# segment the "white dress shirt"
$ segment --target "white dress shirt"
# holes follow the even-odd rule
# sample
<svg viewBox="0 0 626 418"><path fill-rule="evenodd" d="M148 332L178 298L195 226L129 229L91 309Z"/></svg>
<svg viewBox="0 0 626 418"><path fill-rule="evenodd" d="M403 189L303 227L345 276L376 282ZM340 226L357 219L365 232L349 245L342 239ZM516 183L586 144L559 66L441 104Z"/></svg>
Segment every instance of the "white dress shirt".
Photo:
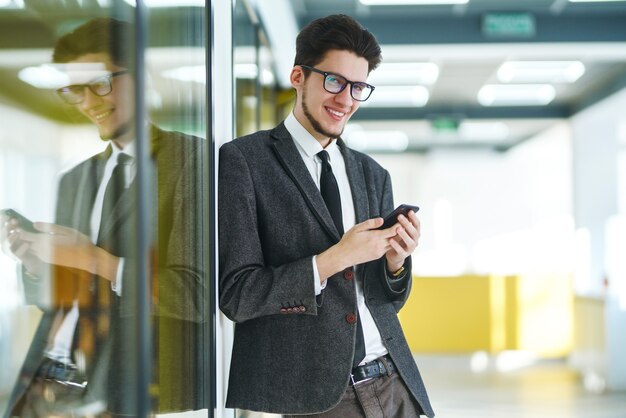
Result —
<svg viewBox="0 0 626 418"><path fill-rule="evenodd" d="M335 139L325 148L302 126L291 112L284 122L286 128L294 140L296 147L315 183L319 190L322 162L316 154L325 149L329 155L329 162L331 166L339 188L341 202L343 227L346 232L356 224L355 213L350 184L348 180L344 159ZM359 312L359 318L362 322L366 355L360 364L368 362L388 353L372 316L365 303L362 286L362 280L356 275L357 304ZM320 278L315 255L312 260L314 275L314 282L316 294L320 294L325 287L320 284Z"/></svg>
<svg viewBox="0 0 626 418"><path fill-rule="evenodd" d="M54 336L46 353L47 357L61 362L70 363L70 354L73 337L79 317L78 302L75 300L72 307L69 311L61 320L61 324ZM118 163L118 156L122 151L116 146L114 142L111 142L112 152L106 163L102 178L96 195L90 219L90 236L92 243L96 244L100 227L105 193L107 185L112 175L113 170ZM135 159L135 144L133 140L122 152L132 157L133 164L129 164L125 176L125 187L128 187L134 178L136 171L134 163ZM122 288L122 275L124 263L124 258L120 258L116 275L116 281L111 283L111 288L119 296L121 296Z"/></svg>
<svg viewBox="0 0 626 418"><path fill-rule="evenodd" d="M135 142L133 141L125 147L123 151L111 140L112 152L106 163L101 181L97 192L92 211L90 221L91 230L90 235L92 243L96 244L98 237L100 227L104 201L104 197L108 183L114 170L118 163L118 157L121 152L132 157L132 163L127 165L125 176L125 188L129 187L136 174L135 158L136 154L135 147ZM121 296L122 288L122 275L124 263L124 258L120 258L116 275L116 280L110 284L118 296Z"/></svg>

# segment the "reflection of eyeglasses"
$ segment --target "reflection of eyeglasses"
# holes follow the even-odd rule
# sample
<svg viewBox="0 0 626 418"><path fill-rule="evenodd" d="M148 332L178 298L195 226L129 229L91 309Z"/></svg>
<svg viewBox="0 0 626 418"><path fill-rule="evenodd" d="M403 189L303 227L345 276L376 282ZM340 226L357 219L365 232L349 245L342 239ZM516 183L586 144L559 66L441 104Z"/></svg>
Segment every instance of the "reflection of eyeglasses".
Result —
<svg viewBox="0 0 626 418"><path fill-rule="evenodd" d="M114 72L108 75L97 78L86 84L79 84L63 87L56 90L59 97L64 101L69 104L75 105L83 102L85 98L85 88L87 88L94 94L101 97L110 94L112 91L112 78L121 75L128 73L128 70L121 70L123 71Z"/></svg>
<svg viewBox="0 0 626 418"><path fill-rule="evenodd" d="M325 77L323 86L326 91L330 93L337 94L343 91L349 83L351 87L350 92L352 98L357 101L365 101L369 98L375 87L366 83L362 82L351 81L340 75L326 72L320 70L306 65L298 65L301 67L315 72L324 75Z"/></svg>

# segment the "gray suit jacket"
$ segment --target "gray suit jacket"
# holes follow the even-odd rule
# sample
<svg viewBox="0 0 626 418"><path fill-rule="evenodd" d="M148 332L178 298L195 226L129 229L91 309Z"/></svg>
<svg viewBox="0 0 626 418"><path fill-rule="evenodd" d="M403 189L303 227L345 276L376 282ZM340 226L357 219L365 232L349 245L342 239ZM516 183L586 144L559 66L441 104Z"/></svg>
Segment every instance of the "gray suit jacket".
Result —
<svg viewBox="0 0 626 418"><path fill-rule="evenodd" d="M340 272L331 277L321 295L315 296L311 258L338 242L340 238L322 197L283 123L270 131L263 131L237 139L222 146L220 152L218 209L219 213L220 308L236 325L226 406L259 411L288 414L316 413L328 410L338 404L348 384L354 351L356 327L347 317L357 311L355 283L351 274ZM411 285L410 275L399 291L388 282L384 258L354 267L356 276L363 279L365 298L383 340L403 379L426 415L434 416L422 381L397 318L397 313L408 297ZM357 224L394 210L390 175L371 158L348 148L339 139L353 196ZM410 258L405 265L410 270Z"/></svg>
<svg viewBox="0 0 626 418"><path fill-rule="evenodd" d="M207 408L209 403L205 384L208 380L197 366L203 362L203 323L207 317L204 298L208 267L204 265L201 215L202 153L203 141L197 138L152 127L151 140L155 174L153 181L155 201L152 205L156 246L153 252L157 263L151 285L152 289L158 289L158 300L153 313L155 359L160 367L153 369L153 380L159 383L159 403L154 405L155 410L165 411ZM81 319L105 310L110 315L108 333L93 332L94 351L88 356L87 369L88 388L84 400L78 400L74 407L96 400L105 400L109 411L134 414L134 344L135 299L133 282L136 276L133 244L135 240L134 218L136 189L134 182L120 199L110 218L101 220L101 233L97 245L112 254L126 259L122 279L124 284L122 298L111 292L109 282L80 271L53 266L52 287L73 281L78 286L89 289L80 310ZM110 146L105 151L86 160L63 175L58 188L56 223L76 229L88 235L91 212L107 159L111 153ZM40 305L44 312L9 403L7 415L20 403L44 356L46 343L58 305ZM24 277L28 303L40 304L41 280ZM103 290L111 294L103 298L96 293Z"/></svg>

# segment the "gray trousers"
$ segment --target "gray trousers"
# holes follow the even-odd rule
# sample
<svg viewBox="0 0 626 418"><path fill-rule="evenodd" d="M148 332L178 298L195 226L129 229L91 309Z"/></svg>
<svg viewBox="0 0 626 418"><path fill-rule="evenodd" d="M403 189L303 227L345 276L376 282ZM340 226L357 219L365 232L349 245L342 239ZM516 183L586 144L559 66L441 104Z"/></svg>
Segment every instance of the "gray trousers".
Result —
<svg viewBox="0 0 626 418"><path fill-rule="evenodd" d="M408 390L405 384L397 373L356 384L355 386L349 385L340 403L331 410L320 414L304 415L309 418L416 418L420 416L421 409ZM298 416L286 415L285 418L294 418Z"/></svg>

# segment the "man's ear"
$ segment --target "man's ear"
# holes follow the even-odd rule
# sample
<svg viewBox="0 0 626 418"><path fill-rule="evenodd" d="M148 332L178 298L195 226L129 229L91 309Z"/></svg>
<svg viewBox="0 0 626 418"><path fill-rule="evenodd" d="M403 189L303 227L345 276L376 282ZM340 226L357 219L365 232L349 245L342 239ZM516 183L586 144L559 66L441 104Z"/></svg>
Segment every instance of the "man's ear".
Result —
<svg viewBox="0 0 626 418"><path fill-rule="evenodd" d="M303 85L304 81L304 73L301 67L299 66L294 66L291 71L290 76L290 80L292 87L293 87L297 90Z"/></svg>

